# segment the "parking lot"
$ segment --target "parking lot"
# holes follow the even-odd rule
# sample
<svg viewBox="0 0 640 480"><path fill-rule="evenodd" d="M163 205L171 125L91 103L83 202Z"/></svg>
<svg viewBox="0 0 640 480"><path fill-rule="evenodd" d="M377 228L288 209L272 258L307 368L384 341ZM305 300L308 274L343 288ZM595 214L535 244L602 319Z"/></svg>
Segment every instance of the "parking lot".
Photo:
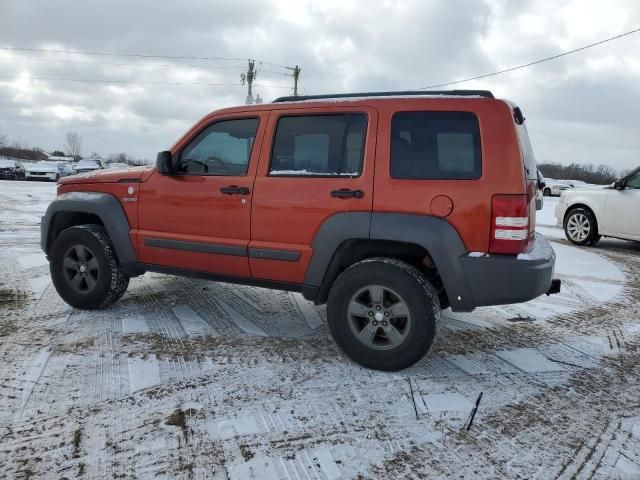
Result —
<svg viewBox="0 0 640 480"><path fill-rule="evenodd" d="M364 478L640 478L640 244L606 239L593 248L576 248L567 242L552 213L557 199L548 197L538 220L538 231L550 239L557 254L556 275L564 281L561 294L518 305L478 309L470 314L445 311L435 347L427 357L405 372L383 373L360 368L341 354L329 336L323 307L315 307L296 294L153 274L134 278L122 301L107 310L90 312L71 309L59 298L50 281L47 262L39 247L39 220L56 191L53 183L1 182L0 191L0 477L101 478L281 478L285 479Z"/></svg>

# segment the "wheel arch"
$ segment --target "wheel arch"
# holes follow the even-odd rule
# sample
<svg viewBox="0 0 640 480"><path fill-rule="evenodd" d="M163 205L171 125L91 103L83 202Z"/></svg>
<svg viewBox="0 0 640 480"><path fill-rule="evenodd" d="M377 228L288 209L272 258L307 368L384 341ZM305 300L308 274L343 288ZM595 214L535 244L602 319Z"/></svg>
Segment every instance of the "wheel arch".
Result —
<svg viewBox="0 0 640 480"><path fill-rule="evenodd" d="M591 205L583 202L577 202L570 205L565 212L562 225L564 230L566 227L566 223L569 216L571 212L575 210L580 208L588 210L594 217L596 222L596 226L598 231L598 234L602 234L602 226L603 224L598 217L598 215Z"/></svg>
<svg viewBox="0 0 640 480"><path fill-rule="evenodd" d="M119 262L131 274L142 273L136 271L137 258L129 235L130 227L125 213L119 201L110 194L98 192L71 192L58 196L49 206L41 223L41 249L48 255L52 244L62 231L72 226L83 224L94 224L101 225L105 230L112 244Z"/></svg>
<svg viewBox="0 0 640 480"><path fill-rule="evenodd" d="M441 282L441 290L444 294L440 299L458 311L469 311L474 308L470 290L459 258L468 253L456 230L446 220L426 215L389 213L348 212L334 215L325 221L318 231L312 243L313 253L305 279L305 286L310 288L313 294L306 297L320 304L326 301L330 287L342 270L355 262L366 258L383 256L397 258L418 267L424 273L435 283Z"/></svg>

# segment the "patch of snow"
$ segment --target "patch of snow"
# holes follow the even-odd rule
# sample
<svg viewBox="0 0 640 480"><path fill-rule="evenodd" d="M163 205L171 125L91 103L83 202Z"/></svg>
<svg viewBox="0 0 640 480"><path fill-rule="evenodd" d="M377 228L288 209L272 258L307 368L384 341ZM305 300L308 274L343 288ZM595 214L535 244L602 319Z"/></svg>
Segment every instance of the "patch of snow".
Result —
<svg viewBox="0 0 640 480"><path fill-rule="evenodd" d="M28 283L31 290L35 293L39 298L49 285L51 280L49 275L44 275L33 278L28 279Z"/></svg>
<svg viewBox="0 0 640 480"><path fill-rule="evenodd" d="M488 253L484 252L471 252L467 254L468 257L475 258L484 257L488 257L490 256Z"/></svg>
<svg viewBox="0 0 640 480"><path fill-rule="evenodd" d="M422 397L427 408L431 415L436 415L451 412L466 414L470 412L474 408L474 404L458 393L444 393L442 394L435 394L423 395Z"/></svg>
<svg viewBox="0 0 640 480"><path fill-rule="evenodd" d="M306 322L311 329L315 329L321 326L323 322L316 310L313 308L313 304L309 301L304 298L300 293L295 292L291 294L294 301Z"/></svg>
<svg viewBox="0 0 640 480"><path fill-rule="evenodd" d="M208 423L207 428L209 435L212 440L224 440L239 436L254 435L259 433L263 430L253 416L242 416L240 417L234 417L226 418Z"/></svg>
<svg viewBox="0 0 640 480"><path fill-rule="evenodd" d="M161 384L160 371L157 359L155 355L150 355L145 359L133 357L128 358L128 365L130 384L130 391L131 393Z"/></svg>
<svg viewBox="0 0 640 480"><path fill-rule="evenodd" d="M21 416L27 405L35 387L43 373L49 361L50 353L47 349L41 350L29 360L24 370L23 377L22 399L21 408Z"/></svg>
<svg viewBox="0 0 640 480"><path fill-rule="evenodd" d="M23 269L35 268L38 267L48 265L48 261L44 253L40 252L41 253L37 253L23 256L19 256L17 259Z"/></svg>
<svg viewBox="0 0 640 480"><path fill-rule="evenodd" d="M565 370L559 363L552 362L535 349L529 348L516 348L518 349L500 351L496 352L496 355L525 372L532 373L552 372Z"/></svg>
<svg viewBox="0 0 640 480"><path fill-rule="evenodd" d="M180 322L188 336L197 336L214 335L215 333L203 318L188 305L179 305L172 308L173 312L180 321Z"/></svg>
<svg viewBox="0 0 640 480"><path fill-rule="evenodd" d="M139 317L127 317L122 319L122 323L123 333L125 334L146 333L151 332L146 321L143 317Z"/></svg>
<svg viewBox="0 0 640 480"><path fill-rule="evenodd" d="M327 177L335 176L339 176L352 177L360 175L358 172L321 172L309 171L305 169L300 170L274 170L269 172L269 176L329 176Z"/></svg>
<svg viewBox="0 0 640 480"><path fill-rule="evenodd" d="M547 239L541 235L536 233L534 241L529 249L526 253L522 253L517 255L517 260L530 261L535 261L550 258L553 254L553 250Z"/></svg>
<svg viewBox="0 0 640 480"><path fill-rule="evenodd" d="M70 192L64 193L58 196L56 200L85 200L89 201L93 200L97 200L104 197L105 193L90 192L78 191Z"/></svg>

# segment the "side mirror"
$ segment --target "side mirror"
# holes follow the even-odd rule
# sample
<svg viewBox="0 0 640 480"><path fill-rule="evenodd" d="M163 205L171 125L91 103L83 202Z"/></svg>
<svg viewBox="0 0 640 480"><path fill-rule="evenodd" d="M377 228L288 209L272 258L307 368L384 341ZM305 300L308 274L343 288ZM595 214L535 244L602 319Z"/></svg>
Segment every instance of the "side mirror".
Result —
<svg viewBox="0 0 640 480"><path fill-rule="evenodd" d="M621 181L623 180L619 180L615 182L614 181L613 187L618 190L623 190L625 187L625 182Z"/></svg>
<svg viewBox="0 0 640 480"><path fill-rule="evenodd" d="M177 173L178 168L178 164L177 159L174 159L170 151L162 151L157 154L156 167L159 173L166 175L171 175Z"/></svg>

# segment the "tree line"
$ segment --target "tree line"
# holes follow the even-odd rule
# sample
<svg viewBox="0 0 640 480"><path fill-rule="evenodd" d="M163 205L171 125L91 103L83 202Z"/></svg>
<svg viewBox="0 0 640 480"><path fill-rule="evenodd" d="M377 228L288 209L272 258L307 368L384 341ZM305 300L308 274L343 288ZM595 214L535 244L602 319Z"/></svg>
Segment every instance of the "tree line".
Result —
<svg viewBox="0 0 640 480"><path fill-rule="evenodd" d="M64 143L61 149L57 149L50 152L50 155L62 157L64 156L73 157L75 161L86 158L99 160L106 164L115 163L121 163L134 166L149 164L148 160L136 158L124 152L110 154L104 157L96 152L93 152L87 156L83 156L83 138L76 132L71 131L66 134ZM0 157L8 157L32 161L47 160L48 156L41 148L35 147L30 147L23 143L17 141L9 142L7 135L0 132Z"/></svg>
<svg viewBox="0 0 640 480"><path fill-rule="evenodd" d="M610 184L625 174L621 174L616 169L604 164L596 166L592 164L583 165L574 163L568 165L564 165L557 163L546 163L542 164L538 164L538 168L545 177L561 180L577 180L592 184Z"/></svg>

